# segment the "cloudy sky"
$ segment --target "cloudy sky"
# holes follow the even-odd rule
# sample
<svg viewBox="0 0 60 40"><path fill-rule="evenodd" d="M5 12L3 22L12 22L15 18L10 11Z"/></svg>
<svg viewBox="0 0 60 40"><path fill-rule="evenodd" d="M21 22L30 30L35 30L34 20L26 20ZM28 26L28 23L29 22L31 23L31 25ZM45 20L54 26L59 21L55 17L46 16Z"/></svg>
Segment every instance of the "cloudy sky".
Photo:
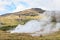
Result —
<svg viewBox="0 0 60 40"><path fill-rule="evenodd" d="M0 0L0 14L11 13L12 12L16 12L27 9L32 8L41 8L47 10L60 10L60 0Z"/></svg>

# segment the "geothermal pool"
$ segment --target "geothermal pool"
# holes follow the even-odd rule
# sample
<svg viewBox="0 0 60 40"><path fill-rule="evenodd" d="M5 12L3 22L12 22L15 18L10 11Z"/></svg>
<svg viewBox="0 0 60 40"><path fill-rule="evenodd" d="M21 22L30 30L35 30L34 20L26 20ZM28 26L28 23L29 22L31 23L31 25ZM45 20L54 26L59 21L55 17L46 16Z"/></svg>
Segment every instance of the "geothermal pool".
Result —
<svg viewBox="0 0 60 40"><path fill-rule="evenodd" d="M52 17L44 14L42 14L38 15L43 17L36 20L31 20L26 23L27 24L21 25L20 24L13 30L9 32L12 33L28 33L33 36L38 36L48 34L55 32L60 30L60 23L56 22L57 23L53 22L50 21L52 21Z"/></svg>

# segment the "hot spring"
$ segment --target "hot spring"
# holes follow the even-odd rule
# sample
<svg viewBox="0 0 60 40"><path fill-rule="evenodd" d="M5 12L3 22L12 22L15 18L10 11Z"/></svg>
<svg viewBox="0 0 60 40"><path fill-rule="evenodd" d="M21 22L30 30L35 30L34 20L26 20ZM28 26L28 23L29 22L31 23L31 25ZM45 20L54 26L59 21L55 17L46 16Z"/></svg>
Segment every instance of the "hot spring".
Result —
<svg viewBox="0 0 60 40"><path fill-rule="evenodd" d="M36 20L31 20L26 23L27 24L21 25L20 24L13 30L9 32L11 33L28 33L33 36L37 36L44 35L56 32L60 30L60 23L58 22L52 22L52 20L54 20L52 16L48 15L46 15L45 13L43 14L38 15L40 16L40 18Z"/></svg>

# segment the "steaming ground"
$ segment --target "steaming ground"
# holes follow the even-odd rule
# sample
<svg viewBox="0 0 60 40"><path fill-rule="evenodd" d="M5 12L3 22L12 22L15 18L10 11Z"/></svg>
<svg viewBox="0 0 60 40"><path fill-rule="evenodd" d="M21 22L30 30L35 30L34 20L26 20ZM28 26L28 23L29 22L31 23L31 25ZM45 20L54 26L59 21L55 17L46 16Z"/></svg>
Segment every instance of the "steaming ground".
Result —
<svg viewBox="0 0 60 40"><path fill-rule="evenodd" d="M56 22L50 22L53 20L52 16L49 16L45 14L40 14L39 16L41 17L37 20L32 20L27 22L26 24L22 25L19 24L14 30L10 31L10 33L28 33L33 36L37 36L44 35L56 32L60 30L60 23Z"/></svg>

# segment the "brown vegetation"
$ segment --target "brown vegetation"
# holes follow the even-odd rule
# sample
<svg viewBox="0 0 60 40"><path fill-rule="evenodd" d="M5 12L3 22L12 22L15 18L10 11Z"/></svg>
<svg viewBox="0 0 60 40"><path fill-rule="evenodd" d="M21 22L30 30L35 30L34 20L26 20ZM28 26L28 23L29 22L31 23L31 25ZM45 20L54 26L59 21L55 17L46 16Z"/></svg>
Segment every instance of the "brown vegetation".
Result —
<svg viewBox="0 0 60 40"><path fill-rule="evenodd" d="M0 31L0 40L60 40L60 32L57 32L50 35L42 36L34 36L34 37L30 35L24 33L22 34L16 34L18 33L11 34L4 31Z"/></svg>

